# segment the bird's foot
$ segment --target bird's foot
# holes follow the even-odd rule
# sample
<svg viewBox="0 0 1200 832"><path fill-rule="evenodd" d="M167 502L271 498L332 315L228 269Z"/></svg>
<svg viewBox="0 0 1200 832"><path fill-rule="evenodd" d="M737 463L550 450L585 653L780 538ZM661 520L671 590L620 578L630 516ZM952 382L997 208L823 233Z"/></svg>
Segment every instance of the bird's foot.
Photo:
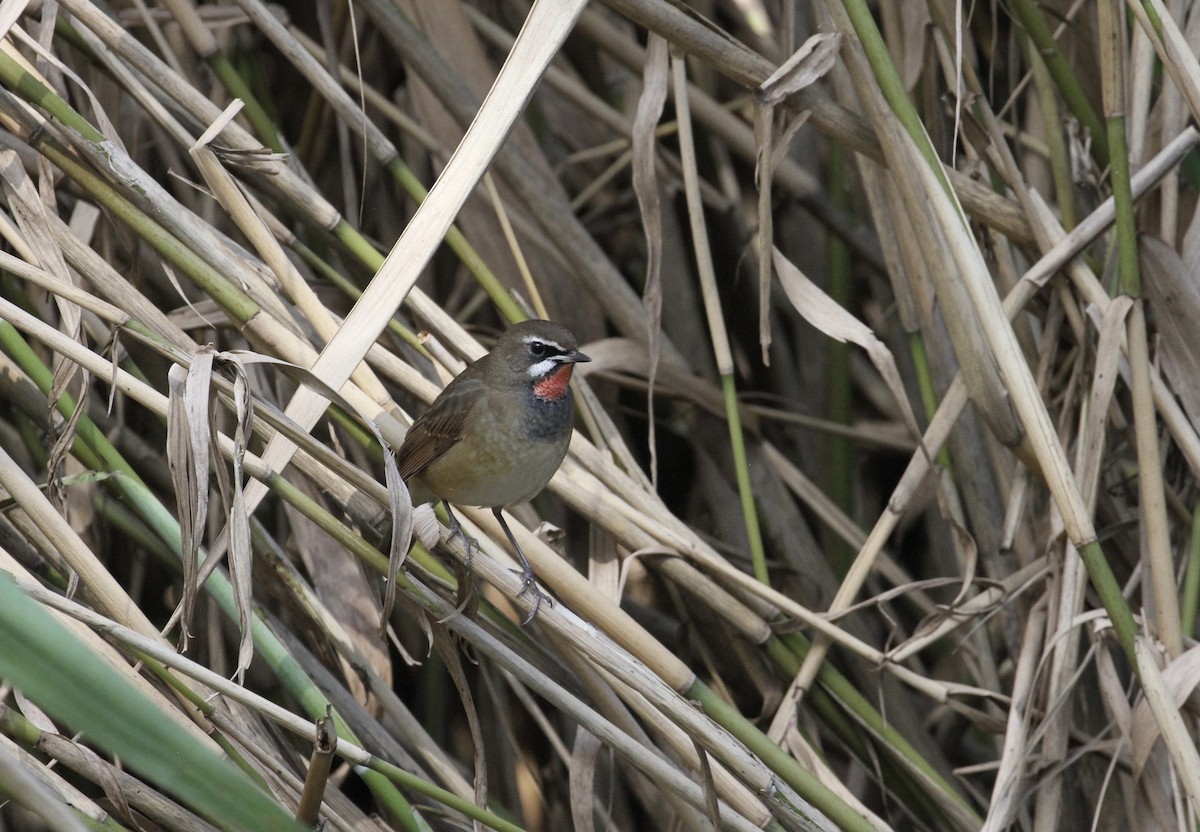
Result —
<svg viewBox="0 0 1200 832"><path fill-rule="evenodd" d="M516 597L532 594L533 604L528 614L521 622L521 626L526 626L535 618L543 601L553 605L553 597L541 591L537 584L536 577L531 567L526 564L523 568L509 570L515 574L522 577L523 587Z"/></svg>

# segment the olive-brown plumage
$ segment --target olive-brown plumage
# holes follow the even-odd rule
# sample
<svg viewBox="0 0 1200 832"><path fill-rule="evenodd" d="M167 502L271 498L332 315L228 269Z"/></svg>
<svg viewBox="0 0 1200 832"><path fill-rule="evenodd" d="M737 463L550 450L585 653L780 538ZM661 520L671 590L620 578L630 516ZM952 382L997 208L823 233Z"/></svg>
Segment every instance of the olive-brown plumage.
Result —
<svg viewBox="0 0 1200 832"><path fill-rule="evenodd" d="M408 485L415 505L431 501L492 508L522 564L527 589L538 594L530 618L535 614L541 601L530 566L503 518L500 509L528 501L544 488L565 457L572 430L571 392L568 383L575 363L591 360L578 350L576 339L566 327L552 321L534 320L514 325L499 338L493 350L463 370L412 425L398 453L399 472Z"/></svg>

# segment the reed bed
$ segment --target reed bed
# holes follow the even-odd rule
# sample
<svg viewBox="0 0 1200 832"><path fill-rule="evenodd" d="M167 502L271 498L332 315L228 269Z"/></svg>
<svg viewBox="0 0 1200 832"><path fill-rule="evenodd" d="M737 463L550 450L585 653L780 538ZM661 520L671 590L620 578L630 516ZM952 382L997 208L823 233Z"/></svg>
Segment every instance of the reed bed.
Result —
<svg viewBox="0 0 1200 832"><path fill-rule="evenodd" d="M0 80L0 829L793 830L1190 830L1200 814L1197 605L1200 594L1199 137L1200 7L1180 0L962 4L768 0L411 0L300 4L61 1L4 5ZM568 458L546 491L508 521L553 601L522 627L529 605L500 528L486 510L459 509L474 552L429 508L412 509L392 458L414 416L507 325L530 316L562 320L594 359L576 374L577 428Z"/></svg>

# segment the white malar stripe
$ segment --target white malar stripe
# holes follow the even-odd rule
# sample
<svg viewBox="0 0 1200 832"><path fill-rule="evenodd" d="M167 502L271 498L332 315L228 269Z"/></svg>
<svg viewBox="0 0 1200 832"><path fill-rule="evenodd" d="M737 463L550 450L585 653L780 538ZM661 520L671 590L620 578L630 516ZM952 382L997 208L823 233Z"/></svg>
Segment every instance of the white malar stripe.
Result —
<svg viewBox="0 0 1200 832"><path fill-rule="evenodd" d="M530 366L527 373L534 378L539 378L549 373L562 363L555 358L549 358L541 361L536 364Z"/></svg>

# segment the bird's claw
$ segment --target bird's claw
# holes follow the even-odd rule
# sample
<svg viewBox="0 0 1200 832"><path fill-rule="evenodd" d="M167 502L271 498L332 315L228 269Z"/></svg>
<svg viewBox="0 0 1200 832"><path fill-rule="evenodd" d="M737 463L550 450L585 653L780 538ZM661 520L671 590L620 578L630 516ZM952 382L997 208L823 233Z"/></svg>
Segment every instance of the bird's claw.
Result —
<svg viewBox="0 0 1200 832"><path fill-rule="evenodd" d="M522 569L511 569L510 571L522 578L523 588L518 592L517 597L532 593L533 599L533 605L529 612L521 622L521 626L526 626L535 618L543 601L553 605L553 597L541 591L537 584L536 578L531 568L526 567Z"/></svg>

